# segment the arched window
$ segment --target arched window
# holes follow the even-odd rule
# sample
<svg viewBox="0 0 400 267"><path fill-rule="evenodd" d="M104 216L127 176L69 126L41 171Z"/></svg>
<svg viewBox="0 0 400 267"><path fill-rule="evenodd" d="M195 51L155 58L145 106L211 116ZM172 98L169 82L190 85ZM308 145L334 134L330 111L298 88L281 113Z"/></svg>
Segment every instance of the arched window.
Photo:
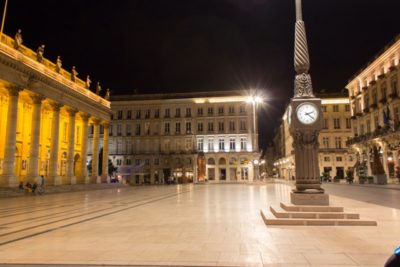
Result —
<svg viewBox="0 0 400 267"><path fill-rule="evenodd" d="M215 160L213 158L209 158L207 162L208 165L215 165Z"/></svg>
<svg viewBox="0 0 400 267"><path fill-rule="evenodd" d="M226 165L226 159L224 158L220 158L218 164L221 165Z"/></svg>

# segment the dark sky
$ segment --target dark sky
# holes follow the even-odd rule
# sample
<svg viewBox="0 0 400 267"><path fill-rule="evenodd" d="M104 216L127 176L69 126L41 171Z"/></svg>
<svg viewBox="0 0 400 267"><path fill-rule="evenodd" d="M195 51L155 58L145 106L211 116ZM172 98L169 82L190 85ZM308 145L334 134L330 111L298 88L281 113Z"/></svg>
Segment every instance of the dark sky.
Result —
<svg viewBox="0 0 400 267"><path fill-rule="evenodd" d="M95 83L98 79L105 88L110 87L114 94L133 93L135 88L141 93L184 92L258 88L263 90L268 99L260 118L261 132L260 143L263 148L270 141L286 103L292 95L294 74L293 65L293 42L295 14L294 0L97 0L43 1L9 0L9 4L4 33L13 36L18 28L22 29L24 44L34 49L42 43L46 44L45 57L53 60L61 54L64 68L69 69L74 64L83 79L89 73ZM400 0L303 0L304 18L306 24L311 57L311 72L314 83L314 90L326 89L330 91L340 91L351 77L392 39L399 33L400 17Z"/></svg>

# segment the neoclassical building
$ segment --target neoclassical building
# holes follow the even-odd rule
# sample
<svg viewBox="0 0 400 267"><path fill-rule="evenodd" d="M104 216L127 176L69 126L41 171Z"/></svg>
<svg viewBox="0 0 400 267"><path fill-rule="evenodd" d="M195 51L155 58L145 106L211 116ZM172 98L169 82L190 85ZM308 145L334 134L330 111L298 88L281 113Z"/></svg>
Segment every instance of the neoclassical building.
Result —
<svg viewBox="0 0 400 267"><path fill-rule="evenodd" d="M329 173L331 177L345 178L346 169L353 168L356 163L356 158L354 153L345 143L352 135L350 107L347 95L339 94L328 94L324 93L319 95L322 100L323 126L319 136L319 166L321 174L324 172ZM295 167L293 151L293 139L289 132L287 109L282 118L282 122L276 133L274 140L275 146L274 150L276 155L274 163L275 172L280 178L291 179L295 174Z"/></svg>
<svg viewBox="0 0 400 267"><path fill-rule="evenodd" d="M107 132L110 119L110 102L90 91L82 80L46 59L40 54L35 52L3 34L0 44L0 187L15 187L20 182L30 182L42 175L46 178L46 183L52 185L99 182L96 156L94 160L91 177L89 177L87 166L87 157L89 126L94 127L94 137L90 141L92 146L95 151L100 149L99 130L101 124ZM102 173L105 179L107 172L107 164L103 164ZM104 158L107 158L107 149L104 149ZM107 135L102 143L107 144Z"/></svg>
<svg viewBox="0 0 400 267"><path fill-rule="evenodd" d="M394 178L396 175L396 169L399 165L400 131L399 133L400 117L400 89L399 80L400 70L399 66L400 54L400 37L397 37L388 45L370 62L364 67L351 79L346 87L349 92L349 96L351 104L351 111L353 122L353 136L348 143L357 153L360 167L359 176L376 176L380 173L379 169L383 168L386 178Z"/></svg>
<svg viewBox="0 0 400 267"><path fill-rule="evenodd" d="M254 168L258 163L259 156L257 114L257 102L258 98L245 96L242 91L229 91L225 92L189 93L130 95L112 96L111 105L113 116L109 132L109 155L114 165L118 167L118 175L133 184L152 183L165 183L170 177L180 182L201 182L207 180L211 182L229 182L252 181L257 174L258 166Z"/></svg>

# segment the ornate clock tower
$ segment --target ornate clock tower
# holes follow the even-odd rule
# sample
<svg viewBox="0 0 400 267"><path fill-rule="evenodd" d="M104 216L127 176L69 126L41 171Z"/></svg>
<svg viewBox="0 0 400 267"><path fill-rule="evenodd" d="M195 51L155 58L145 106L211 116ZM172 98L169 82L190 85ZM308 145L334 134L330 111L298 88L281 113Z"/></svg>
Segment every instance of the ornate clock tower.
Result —
<svg viewBox="0 0 400 267"><path fill-rule="evenodd" d="M310 65L305 26L302 16L302 11L301 0L296 0L295 48L294 65L296 73L294 91L294 96L291 100L289 108L290 124L289 129L293 139L293 147L295 156L296 178L296 187L291 194L291 202L296 205L329 205L329 198L321 187L318 152L319 148L318 136L321 129L323 116L321 106L321 99L315 97L313 90L311 77L309 73Z"/></svg>

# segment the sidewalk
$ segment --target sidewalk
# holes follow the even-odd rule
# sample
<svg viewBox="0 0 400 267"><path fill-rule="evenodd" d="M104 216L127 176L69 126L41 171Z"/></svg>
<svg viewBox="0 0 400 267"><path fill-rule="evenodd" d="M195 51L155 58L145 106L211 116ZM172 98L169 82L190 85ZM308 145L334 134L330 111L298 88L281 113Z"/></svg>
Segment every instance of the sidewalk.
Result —
<svg viewBox="0 0 400 267"><path fill-rule="evenodd" d="M125 187L130 186L126 184L114 183L104 183L102 184L81 184L69 185L49 186L45 186L45 194L51 194L71 192L84 191L99 190ZM26 193L22 191L17 188L0 188L0 198L19 197L23 196L36 195L31 193Z"/></svg>

